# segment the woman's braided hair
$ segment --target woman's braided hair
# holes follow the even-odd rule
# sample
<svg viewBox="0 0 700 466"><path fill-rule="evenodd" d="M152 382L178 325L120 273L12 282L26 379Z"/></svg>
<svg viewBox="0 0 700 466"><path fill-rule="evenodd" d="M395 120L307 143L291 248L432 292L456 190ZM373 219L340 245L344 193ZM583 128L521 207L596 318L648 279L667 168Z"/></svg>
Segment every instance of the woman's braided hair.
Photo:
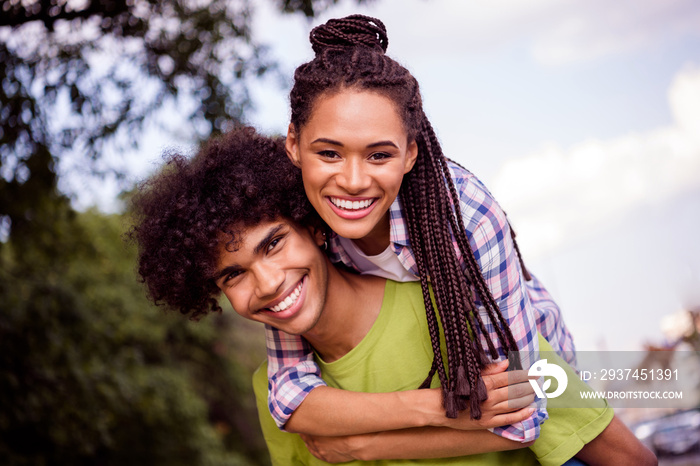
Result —
<svg viewBox="0 0 700 466"><path fill-rule="evenodd" d="M469 405L472 418L478 419L481 415L480 404L487 396L480 372L487 362L486 351L495 360L499 355L492 341L486 337L487 348L483 347L477 333L487 335L485 324L478 311L477 300L484 306L505 354L519 351L513 336L488 287L470 246L460 210L459 198L435 132L423 111L418 83L408 70L384 54L388 44L386 29L381 20L361 15L353 15L340 19L333 19L311 31L310 40L316 55L313 60L296 68L294 86L290 94L291 118L294 130L298 133L310 119L317 98L347 89L368 90L390 98L395 104L410 139L418 143L418 157L413 169L405 176L400 192L408 228L409 238L418 268L434 355L432 367L422 387L429 386L436 371L442 386L447 417L455 417ZM440 320L446 343L447 365L444 364L440 347ZM433 291L439 317L431 300L430 287ZM466 266L463 272L459 260L460 254ZM453 239L456 243L459 253L455 250Z"/></svg>

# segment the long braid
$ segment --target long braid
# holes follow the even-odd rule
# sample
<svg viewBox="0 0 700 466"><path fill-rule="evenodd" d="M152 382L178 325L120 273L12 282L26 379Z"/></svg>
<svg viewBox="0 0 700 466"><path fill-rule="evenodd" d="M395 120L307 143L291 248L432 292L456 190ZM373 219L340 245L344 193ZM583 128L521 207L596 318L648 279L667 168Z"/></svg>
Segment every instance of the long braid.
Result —
<svg viewBox="0 0 700 466"><path fill-rule="evenodd" d="M409 219L407 223L410 230L409 235L417 240L413 243L414 254L421 278L422 285L425 292L424 299L428 313L429 328L435 351L439 351L439 347L434 346L437 340L439 343L439 331L432 302L425 299L429 292L423 258L427 257L431 263L431 268L434 268L434 258L443 257L443 253L423 253L423 239L435 236L432 226L443 224L439 222L422 222L423 226L427 224L429 231L425 231L421 234L416 234L416 229L420 223ZM454 395L460 395L458 386L456 386L454 369L450 375L450 381L444 381L443 376L439 376L443 387L448 387L445 394L444 402L448 416L456 416L457 410L464 409L463 400ZM403 196L406 201L407 209L407 217L411 219L419 218L415 212L414 192L418 192L418 199L426 196L423 183L406 183ZM453 360L463 354L461 350L455 351L454 346L461 347L459 339L453 339L449 333L446 337L448 353L448 360ZM441 205L432 197L429 202L420 204L422 218L428 217L427 212L436 212L435 207ZM440 303L443 299L443 295L437 295L438 309L447 309L452 308L452 303ZM428 377L422 386L428 386L435 370L434 364ZM425 168L422 164L413 169L417 172L424 172ZM455 363L449 361L450 369L455 368ZM464 397L469 395L468 390L462 390ZM445 320L444 313L441 312L442 320ZM452 294L448 293L448 299Z"/></svg>
<svg viewBox="0 0 700 466"><path fill-rule="evenodd" d="M452 246L438 241L428 243L435 243L436 253L430 256L431 270L440 270L440 275L435 275L435 280L439 280L446 285L446 293L436 292L436 298L441 315L445 324L446 341L448 349L451 379L456 382L457 367L461 366L463 352L460 328L460 322L457 317L464 313L461 301L455 299L457 283L450 271L458 270L459 265ZM431 231L427 232L427 238L445 237L448 233L446 224L438 220L452 214L445 209L445 203L438 201L436 190L429 190L427 195L431 205L429 212L433 213L432 217L426 222ZM433 156L424 158L434 173L435 169ZM427 147L427 152L432 154L432 147L429 143ZM456 389L456 383L451 385L450 389Z"/></svg>
<svg viewBox="0 0 700 466"><path fill-rule="evenodd" d="M469 329L476 335L473 325L475 319L478 324L481 331L486 335L486 329L476 309L474 309L474 303L469 285L462 276L456 279L455 288L459 287L464 294L464 301L458 301L460 305L458 309L470 328L464 326L459 329L468 332L460 336L465 340L469 338ZM446 219L450 219L452 231L464 231L464 228L458 229L454 224L455 215L450 209L448 204L443 202L443 210L441 218ZM426 139L434 141L434 145L439 148L430 123L426 119L423 133ZM444 157L431 157L434 162L444 163ZM495 360L495 349L490 339L486 339L488 343L493 350L492 356ZM460 270L458 261L449 271L453 272ZM449 175L444 178L451 188L453 188L453 184ZM441 167L434 166L434 172L439 173ZM456 235L456 239L460 239L466 235ZM451 273L451 277L455 279L455 273ZM445 237L451 233L447 231ZM466 305L466 310L462 305ZM458 257L454 256L456 261ZM444 176L442 174L437 176Z"/></svg>
<svg viewBox="0 0 700 466"><path fill-rule="evenodd" d="M433 376L437 370L441 386L447 386L448 380L443 362L442 355L440 348L440 330L435 309L429 295L430 295L427 268L423 259L426 256L423 251L423 245L422 236L415 231L418 223L414 221L408 221L409 235L417 239L413 245L418 270L423 294L429 331L434 354L433 363L427 377L420 388L425 388L429 387ZM424 190L420 184L418 183L412 185L408 185L403 194L407 206L406 210L407 218L412 219L416 219L426 215L425 212L426 206L412 201L417 196L421 196ZM416 167L417 172L423 170L423 167ZM420 213L415 212L417 208L421 209Z"/></svg>
<svg viewBox="0 0 700 466"><path fill-rule="evenodd" d="M493 298L481 273L469 246L466 235L457 234L456 239L462 256L471 275L477 278L475 285L485 308L492 322L502 345L515 354L515 366L520 367L517 345L510 331L503 331L508 325ZM450 174L446 159L443 155L439 158L442 174L445 178L453 204L455 215L450 215L449 217L453 231L462 232L466 231L464 224L458 195ZM487 339L491 357L495 359L497 355L491 341ZM434 132L428 122L427 131L431 139L437 140ZM475 316L480 328L485 331L482 321L477 311Z"/></svg>
<svg viewBox="0 0 700 466"><path fill-rule="evenodd" d="M442 288L434 288L434 293L437 306L443 325L447 350L449 374L450 378L447 388L445 405L448 417L457 417L457 407L454 393L456 381L456 376L455 372L457 363L459 346L455 330L458 324L455 318L455 310L449 298L451 294ZM429 274L433 282L440 281L448 289L451 282L435 272L441 268L437 265L438 259L450 261L449 253L441 242L428 241L427 258ZM444 215L440 204L433 190L429 189L423 194L427 196L429 205L428 212L432 213L431 217ZM441 222L433 222L434 218L429 218L427 222L421 222L428 227L423 236L430 238L440 236L439 227L445 225Z"/></svg>
<svg viewBox="0 0 700 466"><path fill-rule="evenodd" d="M482 274L478 273L478 266L469 246L467 240L466 235L457 235L457 240L460 251L468 266L474 273L477 279L476 283L482 303L487 311L490 319L494 322L494 327L503 346L513 352L517 353L517 345L510 332L505 332L503 329L508 327L507 323L491 294L484 279ZM450 192L454 203L455 215L450 217L453 226L453 230L460 231L465 230L457 193L451 178L448 177ZM449 174L449 169L443 156L441 163L443 173ZM495 358L495 350L493 346L489 346L492 358ZM477 319L480 319L477 313Z"/></svg>
<svg viewBox="0 0 700 466"><path fill-rule="evenodd" d="M479 318L474 304L466 291L467 287L461 274L457 255L452 243L450 230L444 219L454 216L449 203L444 201L449 195L447 191L439 165L441 153L437 140L429 136L432 131L428 121L424 118L422 130L418 138L424 141L427 156L416 162L417 165L426 165L427 171L415 171L417 176L430 174L421 182L429 188L427 199L440 199L439 206L431 208L432 216L423 220L422 224L432 231L426 231L422 237L430 244L434 244L439 253L427 259L432 266L429 271L439 311L443 319L443 326L448 346L453 341L459 341L459 357L449 360L451 376L453 380L448 389L447 397L454 397L454 388L468 385L468 389L461 388L459 392L465 396L475 392L477 396L472 398L472 415L476 417L480 415L479 402L485 398L485 388L480 380L481 359L477 360L473 353L475 348L470 342L467 327L470 319L465 318L467 314L463 306L467 307L469 313ZM409 185L415 181L410 173L403 183ZM469 382L459 377L466 378L466 373L470 374ZM449 300L448 295L454 299Z"/></svg>
<svg viewBox="0 0 700 466"><path fill-rule="evenodd" d="M292 125L296 132L300 131L311 117L314 103L320 96L332 94L350 88L375 92L392 100L403 122L410 140L415 140L418 147L418 157L412 170L404 176L400 191L409 239L419 276L434 357L431 369L421 387L429 386L436 372L443 390L443 400L447 416L454 417L469 404L472 418L481 416L480 404L487 396L480 372L488 361L480 336L489 334L476 302L477 295L495 329L499 345L503 352L517 351L516 342L490 291L470 246L460 208L458 195L437 137L423 111L418 83L406 69L384 54L388 45L386 30L381 20L355 14L345 18L331 20L311 31L310 39L317 58L296 69L294 87L290 95ZM494 341L485 337L488 352L493 360L499 356ZM445 338L447 362L443 360L441 348L441 331Z"/></svg>

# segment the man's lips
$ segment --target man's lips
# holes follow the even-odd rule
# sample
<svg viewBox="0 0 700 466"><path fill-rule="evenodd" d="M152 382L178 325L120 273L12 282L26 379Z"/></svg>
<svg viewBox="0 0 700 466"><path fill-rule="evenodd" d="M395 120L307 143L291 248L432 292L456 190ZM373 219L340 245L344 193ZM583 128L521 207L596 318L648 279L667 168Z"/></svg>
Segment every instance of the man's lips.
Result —
<svg viewBox="0 0 700 466"><path fill-rule="evenodd" d="M270 313L272 315L276 318L288 318L296 314L303 304L306 294L306 286L308 275L305 275L300 281L281 297L269 303L265 307L260 309L260 312Z"/></svg>

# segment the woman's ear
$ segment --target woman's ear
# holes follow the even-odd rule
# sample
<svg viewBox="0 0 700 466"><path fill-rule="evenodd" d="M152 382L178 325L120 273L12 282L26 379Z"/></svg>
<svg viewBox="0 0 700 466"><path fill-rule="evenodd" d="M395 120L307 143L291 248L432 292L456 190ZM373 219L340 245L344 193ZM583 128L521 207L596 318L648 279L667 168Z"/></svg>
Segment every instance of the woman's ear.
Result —
<svg viewBox="0 0 700 466"><path fill-rule="evenodd" d="M285 143L285 150L288 157L295 166L301 169L301 165L299 153L298 140L296 132L292 123L290 123L288 127L287 137Z"/></svg>
<svg viewBox="0 0 700 466"><path fill-rule="evenodd" d="M404 166L404 174L408 173L414 166L417 159L418 153L418 148L417 143L415 139L414 139L408 144L406 158Z"/></svg>

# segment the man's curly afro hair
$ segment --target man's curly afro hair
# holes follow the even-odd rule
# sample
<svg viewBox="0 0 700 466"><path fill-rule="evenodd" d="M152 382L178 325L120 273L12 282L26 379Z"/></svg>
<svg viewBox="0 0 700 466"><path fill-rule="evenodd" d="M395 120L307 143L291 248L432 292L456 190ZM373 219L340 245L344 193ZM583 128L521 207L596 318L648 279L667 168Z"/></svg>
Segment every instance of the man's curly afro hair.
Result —
<svg viewBox="0 0 700 466"><path fill-rule="evenodd" d="M138 245L138 271L149 292L150 298L157 304L165 304L196 320L210 311L221 312L217 299L219 292L214 277L222 240L234 245L241 234L234 227L255 225L262 221L284 217L301 223L316 222L318 218L304 193L300 170L292 165L284 152L284 138L270 138L257 134L253 128L244 127L235 129L224 135L210 140L202 146L196 156L190 159L178 154L169 155L163 168L159 173L141 184L131 203L135 224L128 235Z"/></svg>

